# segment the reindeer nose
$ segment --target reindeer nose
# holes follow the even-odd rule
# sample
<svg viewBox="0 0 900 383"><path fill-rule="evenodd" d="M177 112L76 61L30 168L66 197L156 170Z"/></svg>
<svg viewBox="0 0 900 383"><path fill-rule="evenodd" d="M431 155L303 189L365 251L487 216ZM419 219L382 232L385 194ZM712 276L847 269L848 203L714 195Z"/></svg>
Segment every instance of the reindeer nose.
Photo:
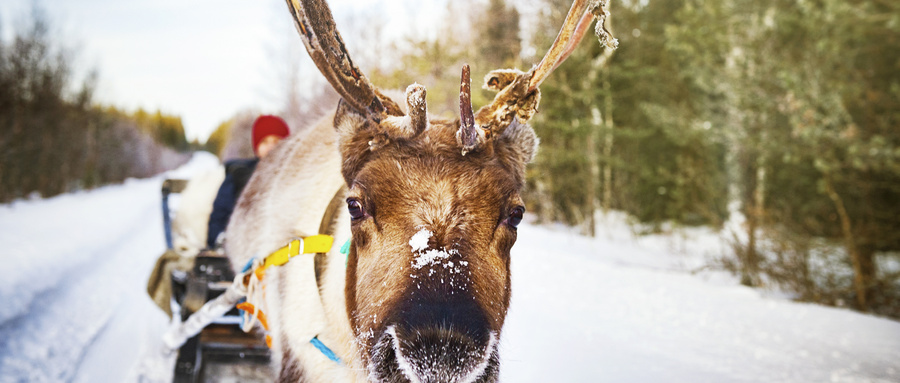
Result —
<svg viewBox="0 0 900 383"><path fill-rule="evenodd" d="M482 346L472 338L461 332L445 327L435 327L400 335L394 327L388 330L393 339L393 351L399 368L409 381L427 383L453 383L474 382L486 374L495 376L497 367L496 337L492 332L488 337L488 343Z"/></svg>
<svg viewBox="0 0 900 383"><path fill-rule="evenodd" d="M392 337L392 349L400 370L413 382L469 382L484 374L489 366L491 358L495 358L496 333L492 331L487 318L482 310L471 296L455 295L439 295L432 291L424 294L415 294L401 308L399 318L388 330L387 334Z"/></svg>
<svg viewBox="0 0 900 383"><path fill-rule="evenodd" d="M410 291L405 300L397 306L397 314L395 324L402 333L428 331L435 329L445 329L460 333L482 347L486 344L491 327L487 316L473 295L469 292L446 288L415 288Z"/></svg>

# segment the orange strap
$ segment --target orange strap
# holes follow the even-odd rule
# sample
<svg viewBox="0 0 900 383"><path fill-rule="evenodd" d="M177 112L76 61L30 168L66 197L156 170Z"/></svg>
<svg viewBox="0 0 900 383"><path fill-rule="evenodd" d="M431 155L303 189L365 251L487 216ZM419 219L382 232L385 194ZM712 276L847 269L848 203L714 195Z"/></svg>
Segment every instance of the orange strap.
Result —
<svg viewBox="0 0 900 383"><path fill-rule="evenodd" d="M269 330L266 317L262 310L257 310L251 303L247 302L243 302L236 305L239 310L247 311L252 315L256 315L260 323L267 332Z"/></svg>

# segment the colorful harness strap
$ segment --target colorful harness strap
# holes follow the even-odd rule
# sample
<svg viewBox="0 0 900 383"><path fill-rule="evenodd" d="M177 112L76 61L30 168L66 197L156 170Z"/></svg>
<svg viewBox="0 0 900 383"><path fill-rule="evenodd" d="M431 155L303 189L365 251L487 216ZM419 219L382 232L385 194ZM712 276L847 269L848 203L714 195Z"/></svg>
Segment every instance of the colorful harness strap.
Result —
<svg viewBox="0 0 900 383"><path fill-rule="evenodd" d="M342 364L341 359L329 348L322 342L318 338L318 336L311 338L310 343L314 346L323 354L328 358L338 364Z"/></svg>
<svg viewBox="0 0 900 383"><path fill-rule="evenodd" d="M263 279L268 268L274 266L281 266L289 262L291 258L303 254L329 253L335 239L328 235L319 234L313 236L292 240L285 246L277 250L261 260L252 259L244 266L243 273L250 272L245 280L248 285L248 300L237 305L238 309L244 311L242 318L242 327L248 332L253 325L246 322L248 318L258 320L263 328L268 332L268 324L264 312L257 306L248 301L257 298L253 292L258 291L257 286ZM325 356L338 364L342 364L341 359L315 336L309 342ZM341 250L344 255L349 248L349 239ZM266 334L266 344L271 347L271 336Z"/></svg>
<svg viewBox="0 0 900 383"><path fill-rule="evenodd" d="M272 253L264 259L262 264L253 271L258 279L262 280L267 268L273 266L280 266L286 264L291 258L300 254L306 254L325 253L330 251L334 241L333 237L328 235L321 234L299 239L293 240L283 247Z"/></svg>

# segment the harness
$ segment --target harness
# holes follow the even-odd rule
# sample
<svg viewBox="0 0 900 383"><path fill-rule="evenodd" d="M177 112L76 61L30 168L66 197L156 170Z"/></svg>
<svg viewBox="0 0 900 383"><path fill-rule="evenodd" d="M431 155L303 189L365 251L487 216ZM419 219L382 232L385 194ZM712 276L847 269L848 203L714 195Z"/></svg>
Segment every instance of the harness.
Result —
<svg viewBox="0 0 900 383"><path fill-rule="evenodd" d="M242 282L247 288L246 299L234 306L242 311L242 331L249 332L258 321L265 331L269 331L268 322L264 312L260 307L264 300L264 287L262 283L269 268L285 265L295 257L309 255L314 256L314 269L317 286L321 292L321 276L324 271L326 255L333 247L335 226L342 199L348 189L343 185L336 193L327 207L319 228L319 234L306 237L299 237L292 240L282 247L263 258L255 257L246 264L238 278L243 278ZM318 334L310 339L310 343L329 359L341 365L341 360L334 352L318 339ZM341 247L341 253L347 255L349 251L350 239ZM272 341L271 335L265 334L266 343L271 349Z"/></svg>

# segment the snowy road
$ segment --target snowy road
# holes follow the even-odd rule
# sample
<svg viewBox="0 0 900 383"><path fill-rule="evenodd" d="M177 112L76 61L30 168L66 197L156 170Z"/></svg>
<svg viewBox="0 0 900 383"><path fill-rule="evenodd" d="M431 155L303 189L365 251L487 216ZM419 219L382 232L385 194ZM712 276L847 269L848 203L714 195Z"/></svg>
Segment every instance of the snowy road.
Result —
<svg viewBox="0 0 900 383"><path fill-rule="evenodd" d="M0 215L3 248L14 250L4 255L2 275L14 275L15 285L4 285L0 293L4 302L9 302L0 331L0 380L29 382L70 381L76 378L81 368L100 362L106 366L91 371L108 373L103 379L86 379L82 381L122 381L139 353L126 340L117 350L101 350L107 345L139 336L134 330L151 325L143 319L156 316L158 326L165 325L166 319L144 298L143 285L156 255L163 249L158 198L149 199L158 193L158 182L140 180L121 187L114 187L83 195L68 196L38 204L5 208ZM109 339L121 322L127 322L130 329Z"/></svg>
<svg viewBox="0 0 900 383"><path fill-rule="evenodd" d="M513 252L513 300L500 347L503 357L502 380L509 382L900 382L900 323L848 311L790 302L736 285L732 279L715 274L692 275L682 270L702 260L701 249L687 255L669 250L666 238L647 238L634 242L624 228L614 226L596 240L524 224ZM0 205L0 296L4 308L0 313L0 382L119 382L131 380L142 351L157 340L167 324L165 315L155 308L143 290L154 260L164 248L159 209L160 177L44 200ZM211 157L199 155L181 174L212 166ZM708 238L686 243L701 246L709 243Z"/></svg>

